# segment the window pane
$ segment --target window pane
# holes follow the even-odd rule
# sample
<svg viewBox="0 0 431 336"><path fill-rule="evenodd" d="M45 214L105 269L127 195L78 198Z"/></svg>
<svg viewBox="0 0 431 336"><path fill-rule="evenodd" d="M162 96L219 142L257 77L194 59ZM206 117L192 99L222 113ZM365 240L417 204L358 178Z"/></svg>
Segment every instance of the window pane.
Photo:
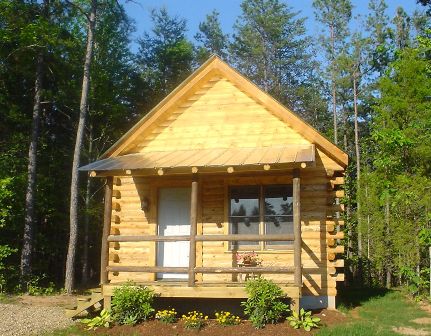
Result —
<svg viewBox="0 0 431 336"><path fill-rule="evenodd" d="M232 234L259 234L259 224L260 220L259 213L259 186L239 186L230 188L230 224ZM258 245L258 242L253 242L241 241L237 243L232 241L232 246L245 246Z"/></svg>
<svg viewBox="0 0 431 336"><path fill-rule="evenodd" d="M283 185L281 186L267 186L264 188L265 208L265 215L293 215L293 208L292 185Z"/></svg>
<svg viewBox="0 0 431 336"><path fill-rule="evenodd" d="M259 234L259 217L231 217L230 222L231 220L231 234ZM258 245L260 242L248 241L240 241L238 242L232 242L232 246L243 246Z"/></svg>
<svg viewBox="0 0 431 336"><path fill-rule="evenodd" d="M267 186L264 188L265 208L265 230L266 234L293 234L293 200L292 185L275 185L273 186ZM287 242L274 241L272 242L267 242L266 245L288 245L293 243L291 241Z"/></svg>
<svg viewBox="0 0 431 336"><path fill-rule="evenodd" d="M266 234L293 234L293 216L265 216L265 228ZM288 245L293 243L293 241L268 241L265 245Z"/></svg>
<svg viewBox="0 0 431 336"><path fill-rule="evenodd" d="M230 190L230 216L259 216L259 187L255 186L246 186L242 187L232 187Z"/></svg>

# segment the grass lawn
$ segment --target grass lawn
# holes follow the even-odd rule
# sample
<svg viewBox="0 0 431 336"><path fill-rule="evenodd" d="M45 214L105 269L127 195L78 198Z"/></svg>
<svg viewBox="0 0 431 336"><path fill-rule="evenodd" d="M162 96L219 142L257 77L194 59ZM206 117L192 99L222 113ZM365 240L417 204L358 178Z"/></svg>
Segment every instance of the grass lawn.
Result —
<svg viewBox="0 0 431 336"><path fill-rule="evenodd" d="M345 314L347 318L344 322L334 325L324 326L320 329L310 333L295 332L284 324L270 326L260 331L250 330L248 335L299 335L313 334L320 336L364 336L411 335L416 336L431 335L431 315L420 308L418 304L407 299L401 291L395 290L390 291L380 290L350 290L342 297L342 301L339 306L339 310ZM102 328L96 332L87 332L76 326L49 334L45 336L63 336L70 335L74 336L103 335L147 335L141 331L148 327L143 324L132 329L107 330ZM225 327L224 335L234 334L243 335L234 327ZM220 330L214 330L210 333L211 326L199 333L217 335ZM196 333L188 331L173 333L173 335L190 335ZM423 318L422 323L416 323L412 320ZM324 317L321 322L325 324Z"/></svg>
<svg viewBox="0 0 431 336"><path fill-rule="evenodd" d="M338 308L351 318L350 322L332 327L323 328L316 334L320 336L333 336L344 335L357 336L376 335L380 336L393 335L402 335L403 333L395 332L393 328L398 328L406 334L415 335L431 335L431 315L421 309L417 303L410 301L399 291L395 290L389 291L380 290L363 292L356 290L350 290L348 296L344 296L344 301ZM429 324L419 324L412 321L419 318L429 318Z"/></svg>

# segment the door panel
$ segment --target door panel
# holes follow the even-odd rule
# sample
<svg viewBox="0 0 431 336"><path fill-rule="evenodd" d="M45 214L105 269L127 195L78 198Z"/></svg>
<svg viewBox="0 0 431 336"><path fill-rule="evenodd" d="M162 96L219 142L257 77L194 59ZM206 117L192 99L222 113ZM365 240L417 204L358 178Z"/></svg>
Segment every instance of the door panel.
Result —
<svg viewBox="0 0 431 336"><path fill-rule="evenodd" d="M162 236L185 235L190 235L190 212L191 192L191 188L161 188L159 191L158 216L158 234ZM168 267L188 267L189 261L189 241L179 241L177 242L159 242L157 245L157 265ZM156 275L160 279L187 279L189 275L185 274L159 273Z"/></svg>

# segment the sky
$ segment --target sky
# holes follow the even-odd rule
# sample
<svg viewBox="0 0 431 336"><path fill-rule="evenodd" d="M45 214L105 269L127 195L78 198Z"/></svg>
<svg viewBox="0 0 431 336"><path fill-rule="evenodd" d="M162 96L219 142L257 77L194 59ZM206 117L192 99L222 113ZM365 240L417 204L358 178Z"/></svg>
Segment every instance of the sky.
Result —
<svg viewBox="0 0 431 336"><path fill-rule="evenodd" d="M237 17L241 14L240 7L241 0L136 0L126 2L126 10L129 16L135 20L137 30L133 36L135 40L145 31L150 31L152 26L149 15L151 9L155 8L166 7L170 15L176 15L187 20L188 35L191 40L198 30L198 26L200 22L204 21L206 15L215 9L220 13L220 19L223 31L226 33L232 33L232 28ZM296 11L300 11L302 16L307 17L307 26L308 34L314 36L319 34L319 27L314 18L312 4L313 0L290 0L292 1L284 1ZM388 7L387 13L392 19L398 6L402 6L407 13L411 13L416 9L423 10L423 7L417 5L415 0L386 0ZM359 15L366 15L367 12L368 0L352 0L354 7L353 16ZM132 46L134 50L136 46L133 42Z"/></svg>

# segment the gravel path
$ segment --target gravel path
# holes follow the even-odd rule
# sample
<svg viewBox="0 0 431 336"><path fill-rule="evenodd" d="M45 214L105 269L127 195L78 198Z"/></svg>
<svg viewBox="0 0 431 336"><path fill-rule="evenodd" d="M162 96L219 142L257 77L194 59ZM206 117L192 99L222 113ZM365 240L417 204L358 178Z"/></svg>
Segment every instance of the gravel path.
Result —
<svg viewBox="0 0 431 336"><path fill-rule="evenodd" d="M40 335L48 331L67 327L73 324L74 322L65 316L64 309L60 307L54 307L18 304L4 304L0 303L0 336L17 336Z"/></svg>

